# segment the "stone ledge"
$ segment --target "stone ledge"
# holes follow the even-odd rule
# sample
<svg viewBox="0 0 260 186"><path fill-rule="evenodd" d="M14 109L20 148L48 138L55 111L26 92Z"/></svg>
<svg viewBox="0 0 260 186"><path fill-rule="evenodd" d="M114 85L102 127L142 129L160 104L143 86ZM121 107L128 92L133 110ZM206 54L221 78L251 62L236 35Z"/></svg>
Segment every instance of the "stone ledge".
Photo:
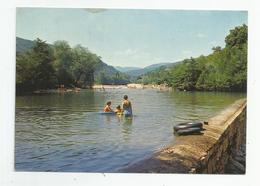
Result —
<svg viewBox="0 0 260 186"><path fill-rule="evenodd" d="M237 146L241 146L240 142L244 140L238 139L244 136L236 133L242 130L245 130L246 114L242 114L246 112L246 99L240 99L216 116L209 119L208 121L208 125L204 125L205 130L202 135L196 135L180 136L176 137L174 143L156 153L151 157L136 163L118 171L121 172L148 173L223 173L225 165L229 159L229 149L235 144Z"/></svg>

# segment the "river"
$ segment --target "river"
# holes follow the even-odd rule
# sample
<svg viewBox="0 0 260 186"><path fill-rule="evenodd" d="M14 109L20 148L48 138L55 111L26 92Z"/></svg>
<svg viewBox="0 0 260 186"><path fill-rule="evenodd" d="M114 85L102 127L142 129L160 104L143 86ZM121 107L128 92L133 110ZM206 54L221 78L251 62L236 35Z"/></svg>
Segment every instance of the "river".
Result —
<svg viewBox="0 0 260 186"><path fill-rule="evenodd" d="M214 115L238 99L247 96L242 93L191 92L162 92L155 89L111 89L106 91L92 90L83 90L77 93L73 92L60 94L56 93L39 95L21 96L16 96L15 137L15 171L22 171L87 172L115 172L120 169L149 156L174 140L173 130L173 126L183 121L198 120L202 121ZM111 100L113 109L122 102L122 96L127 94L132 103L134 115L132 119L122 117L101 115L97 114L103 107L107 101Z"/></svg>

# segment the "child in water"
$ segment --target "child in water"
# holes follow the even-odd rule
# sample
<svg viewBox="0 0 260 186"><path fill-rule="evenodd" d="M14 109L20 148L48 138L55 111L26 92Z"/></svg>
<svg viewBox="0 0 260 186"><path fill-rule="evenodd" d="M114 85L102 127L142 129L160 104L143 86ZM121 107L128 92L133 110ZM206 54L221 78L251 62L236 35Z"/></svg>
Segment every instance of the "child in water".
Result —
<svg viewBox="0 0 260 186"><path fill-rule="evenodd" d="M106 104L106 105L103 110L105 112L113 112L113 111L110 106L111 106L111 101L108 101Z"/></svg>
<svg viewBox="0 0 260 186"><path fill-rule="evenodd" d="M118 114L118 115L123 114L123 110L122 110L120 105L119 104L116 108L116 110L114 112Z"/></svg>

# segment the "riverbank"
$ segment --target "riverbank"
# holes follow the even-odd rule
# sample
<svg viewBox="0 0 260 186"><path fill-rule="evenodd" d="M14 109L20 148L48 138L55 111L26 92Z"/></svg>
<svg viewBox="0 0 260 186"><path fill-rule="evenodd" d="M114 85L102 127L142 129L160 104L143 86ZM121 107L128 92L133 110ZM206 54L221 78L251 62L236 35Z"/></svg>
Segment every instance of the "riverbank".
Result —
<svg viewBox="0 0 260 186"><path fill-rule="evenodd" d="M31 92L34 94L42 94L55 93L59 93L74 92L80 92L81 90L82 89L77 87L75 88L62 88L52 89L42 90L38 90Z"/></svg>
<svg viewBox="0 0 260 186"><path fill-rule="evenodd" d="M132 84L122 85L94 85L90 88L84 88L87 89L99 90L114 89L156 89L162 91L171 91L172 89L172 88L165 85L148 85L138 84L130 83ZM62 87L64 88L51 89L43 90L38 90L31 92L34 94L40 94L57 93L62 93L75 92L79 92L83 89L79 88L66 88Z"/></svg>
<svg viewBox="0 0 260 186"><path fill-rule="evenodd" d="M132 84L122 85L95 85L91 88L96 89L104 90L107 89L128 89L126 88L131 89L157 89L163 91L168 91L172 90L172 88L167 86L168 85L161 84L163 85L155 85L151 84L147 85L142 84L130 83Z"/></svg>
<svg viewBox="0 0 260 186"><path fill-rule="evenodd" d="M159 91L171 91L175 90L180 91L186 91L188 90L183 90L175 89L164 84L159 85L151 84L146 85L142 84L130 83L131 84L123 85L104 85L96 84L91 87L86 88L77 88L79 87L71 88L62 88L41 90L37 90L29 92L17 92L17 95L37 94L59 93L78 92L79 92L83 89L91 89L101 91L112 89L155 89ZM214 91L210 91L192 90L195 92L216 92ZM219 92L224 92L222 91L216 91Z"/></svg>

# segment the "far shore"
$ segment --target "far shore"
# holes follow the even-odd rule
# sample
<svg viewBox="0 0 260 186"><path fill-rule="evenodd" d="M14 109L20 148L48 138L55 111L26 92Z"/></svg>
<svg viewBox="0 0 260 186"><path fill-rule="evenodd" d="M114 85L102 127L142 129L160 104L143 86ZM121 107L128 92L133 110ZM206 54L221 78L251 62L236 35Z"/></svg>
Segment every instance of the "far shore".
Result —
<svg viewBox="0 0 260 186"><path fill-rule="evenodd" d="M173 88L166 86L168 85L153 85L151 84L147 85L131 83L132 84L122 85L94 85L90 88L84 88L86 89L103 90L103 91L107 89L156 89L162 91L171 91L172 89ZM57 93L74 92L79 92L83 89L79 88L70 88L62 87L64 88L53 89L43 90L39 90L33 91L34 94L38 94L53 93Z"/></svg>
<svg viewBox="0 0 260 186"><path fill-rule="evenodd" d="M132 84L122 85L95 85L91 88L96 89L101 89L99 90L109 89L147 89L151 88L152 89L156 89L164 91L168 90L172 90L172 88L167 86L168 85L154 85L150 84L146 85L142 84L130 83Z"/></svg>

